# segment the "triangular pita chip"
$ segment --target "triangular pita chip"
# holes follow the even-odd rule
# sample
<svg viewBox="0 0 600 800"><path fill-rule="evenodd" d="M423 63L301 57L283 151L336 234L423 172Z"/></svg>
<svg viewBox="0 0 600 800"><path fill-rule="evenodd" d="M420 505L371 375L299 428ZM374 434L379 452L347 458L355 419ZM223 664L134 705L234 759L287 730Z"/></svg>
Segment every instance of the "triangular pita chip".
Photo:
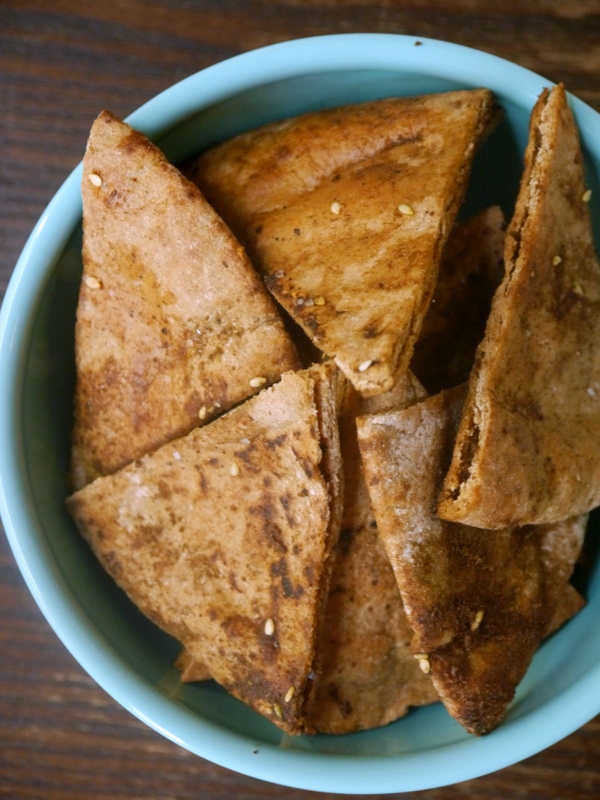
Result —
<svg viewBox="0 0 600 800"><path fill-rule="evenodd" d="M423 670L428 673L451 715L473 734L484 734L499 724L539 644L551 628L559 605L564 602L569 578L582 543L586 521L586 516L555 524L489 531L440 520L435 514L435 503L452 451L452 446L464 399L465 387L457 387L404 410L358 419L359 441L377 524L395 572L409 622L414 630L413 651Z"/></svg>
<svg viewBox="0 0 600 800"><path fill-rule="evenodd" d="M514 216L507 230L505 255L506 275L495 296L485 335L479 350L452 462L438 506L441 517L485 528L557 521L588 510L600 504L600 319L600 267L594 249L581 152L576 126L562 85L542 93L533 110L523 178Z"/></svg>
<svg viewBox="0 0 600 800"><path fill-rule="evenodd" d="M339 444L336 427L338 371L331 363L298 373L286 373L281 381L214 422L168 444L110 476L99 478L69 498L68 507L104 567L148 617L182 642L192 660L199 663L223 686L289 733L302 733L314 694L314 646L322 620L341 509Z"/></svg>
<svg viewBox="0 0 600 800"><path fill-rule="evenodd" d="M406 373L391 391L372 398L363 398L350 388L340 422L340 433L344 470L344 516L331 579L330 590L323 628L316 647L321 666L316 698L311 714L311 725L320 732L340 734L384 725L404 715L411 707L433 702L439 699L430 678L421 671L410 650L413 632L406 618L393 571L377 530L362 469L356 436L356 415L406 407L424 396L423 390L410 374Z"/></svg>
<svg viewBox="0 0 600 800"><path fill-rule="evenodd" d="M411 369L430 395L468 381L474 361L475 352L483 336L493 296L503 276L504 217L500 208L496 206L487 209L465 223L454 226L444 250L437 283L431 304L424 320L411 363Z"/></svg>
<svg viewBox="0 0 600 800"><path fill-rule="evenodd" d="M464 194L475 148L495 116L491 92L481 89L417 97L388 99L312 113L245 134L204 154L188 172L244 242L271 292L323 352L334 358L358 390L367 396L390 390L401 371L406 369L435 285L440 256Z"/></svg>
<svg viewBox="0 0 600 800"><path fill-rule="evenodd" d="M77 488L97 476L107 474L228 409L297 365L295 353L272 301L238 242L193 184L184 177L147 138L105 111L94 122L83 163L83 179L84 271L77 314L76 337L77 390L72 475Z"/></svg>

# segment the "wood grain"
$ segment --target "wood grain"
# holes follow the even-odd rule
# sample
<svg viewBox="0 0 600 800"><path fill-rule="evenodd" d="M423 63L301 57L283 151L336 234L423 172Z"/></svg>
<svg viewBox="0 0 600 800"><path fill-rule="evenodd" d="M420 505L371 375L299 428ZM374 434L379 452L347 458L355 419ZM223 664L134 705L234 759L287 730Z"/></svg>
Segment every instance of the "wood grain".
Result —
<svg viewBox="0 0 600 800"><path fill-rule="evenodd" d="M600 111L600 2L596 0L496 0L492 3L469 0L119 0L1 0L0 11L0 291L2 297L18 255L43 208L81 158L91 122L103 107L123 117L171 84L213 63L253 48L298 37L332 33L369 31L399 33L449 40L493 53L535 70L551 80L564 80L568 89ZM150 730L122 709L85 674L52 632L27 590L4 537L0 533L0 797L15 800L187 800L263 799L308 800L340 796L280 788L239 775L195 757ZM506 800L517 797L538 800L600 798L600 716L560 743L518 765L471 782L401 797L423 800Z"/></svg>

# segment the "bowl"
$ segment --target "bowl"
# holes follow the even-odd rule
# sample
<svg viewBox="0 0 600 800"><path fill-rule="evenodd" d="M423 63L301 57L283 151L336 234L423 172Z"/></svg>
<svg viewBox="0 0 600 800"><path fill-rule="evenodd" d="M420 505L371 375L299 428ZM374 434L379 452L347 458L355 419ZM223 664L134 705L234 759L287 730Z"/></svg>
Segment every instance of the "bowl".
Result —
<svg viewBox="0 0 600 800"><path fill-rule="evenodd" d="M337 737L324 735L289 737L211 682L181 685L173 663L179 645L144 618L99 566L65 510L74 382L73 336L78 287L81 271L81 166L70 175L50 203L29 238L12 277L0 315L0 507L7 535L24 578L47 620L82 667L121 705L164 736L206 759L249 776L302 789L351 794L378 794L426 789L474 778L524 759L571 733L600 711L600 568L593 569L586 586L587 607L540 648L501 727L485 737L471 737L438 704L422 708L381 729ZM175 164L210 145L265 122L314 109L394 95L410 95L481 86L490 87L505 110L504 119L477 156L464 208L465 216L493 203L500 203L509 214L516 195L532 105L548 80L489 54L438 41L386 34L347 34L292 41L247 53L210 67L163 92L132 114L127 121L157 142ZM575 98L570 99L582 136L595 220L599 223L600 115ZM590 535L597 538L600 526L592 514Z"/></svg>

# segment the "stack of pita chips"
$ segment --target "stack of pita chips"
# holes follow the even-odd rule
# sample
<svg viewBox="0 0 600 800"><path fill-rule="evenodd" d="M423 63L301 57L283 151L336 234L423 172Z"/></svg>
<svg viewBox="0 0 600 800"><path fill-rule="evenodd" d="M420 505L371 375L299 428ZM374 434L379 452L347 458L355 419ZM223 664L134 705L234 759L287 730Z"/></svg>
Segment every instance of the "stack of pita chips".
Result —
<svg viewBox="0 0 600 800"><path fill-rule="evenodd" d="M378 525L397 578L409 622L414 629L413 652L425 672L430 675L448 710L468 731L479 734L492 730L500 722L540 641L581 607L583 601L568 582L582 545L587 513L600 500L599 465L589 438L600 424L594 386L600 362L597 347L600 270L594 251L578 136L563 87L542 94L533 112L525 170L515 213L507 232L505 251L506 274L496 294L469 384L437 395L404 411L359 419L359 441Z"/></svg>
<svg viewBox="0 0 600 800"><path fill-rule="evenodd" d="M202 194L141 136L105 112L94 126L84 164L84 273L77 328L78 387L73 473L79 487L67 505L101 562L141 610L184 645L177 663L184 681L214 679L288 733L344 733L386 724L415 707L439 699L470 733L485 734L500 722L541 640L580 609L584 601L568 582L586 529L586 512L598 502L597 463L576 419L598 425L594 313L600 273L593 251L577 133L561 87L543 94L535 109L521 192L505 241L503 212L493 207L463 225L455 225L476 146L497 116L487 89L386 100L308 114L239 136L209 151L183 170ZM317 363L299 372L296 352ZM264 285L289 317L285 326Z"/></svg>

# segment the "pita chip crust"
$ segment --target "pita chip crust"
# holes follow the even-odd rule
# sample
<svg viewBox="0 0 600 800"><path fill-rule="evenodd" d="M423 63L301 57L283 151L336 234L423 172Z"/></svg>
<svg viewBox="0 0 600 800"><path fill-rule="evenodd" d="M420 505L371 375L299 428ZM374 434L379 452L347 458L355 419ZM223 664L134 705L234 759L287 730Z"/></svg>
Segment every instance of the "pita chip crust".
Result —
<svg viewBox="0 0 600 800"><path fill-rule="evenodd" d="M297 366L296 354L273 303L238 242L200 193L147 138L104 110L93 124L84 160L82 185L84 237L83 254L84 270L77 313L76 336L77 386L72 475L76 488L98 476L108 474L218 415Z"/></svg>
<svg viewBox="0 0 600 800"><path fill-rule="evenodd" d="M475 352L484 334L493 296L503 277L504 217L500 208L494 205L466 222L454 227L444 250L437 283L431 304L424 319L411 363L411 369L430 395L468 381L475 358Z"/></svg>
<svg viewBox="0 0 600 800"><path fill-rule="evenodd" d="M289 733L303 733L315 686L314 661L316 639L322 622L339 516L341 475L325 477L341 463L334 419L329 418L337 404L337 370L331 363L298 373L286 373L281 381L209 425L195 430L107 477L101 477L70 497L67 506L104 567L143 613L184 645L183 668L195 662L229 691Z"/></svg>
<svg viewBox="0 0 600 800"><path fill-rule="evenodd" d="M414 629L413 654L429 675L448 710L470 733L483 734L493 729L501 720L541 640L559 620L556 615L560 606L564 617L569 615L568 581L582 544L586 521L586 515L560 523L501 530L482 530L438 519L434 506L451 454L456 430L461 414L466 387L457 387L404 410L358 419L359 440L368 485L379 529L395 572L409 622Z"/></svg>
<svg viewBox="0 0 600 800"><path fill-rule="evenodd" d="M441 493L438 512L444 518L486 528L553 522L587 511L600 504L600 458L597 442L600 438L600 266L595 253L577 130L562 85L542 93L533 110L524 174L514 216L507 230L505 255L506 275L494 298L485 336L479 348L452 462Z"/></svg>
<svg viewBox="0 0 600 800"><path fill-rule="evenodd" d="M341 535L337 546L323 628L317 647L321 668L316 697L309 721L318 732L341 734L385 725L407 713L410 708L439 700L430 678L421 671L410 650L413 632L406 618L394 574L378 533L362 469L356 434L356 415L380 412L392 408L403 408L424 397L423 389L410 373L406 373L391 391L372 398L363 398L350 387L340 421L340 433L344 471L344 511Z"/></svg>
<svg viewBox="0 0 600 800"><path fill-rule="evenodd" d="M434 289L441 253L463 197L475 148L495 116L491 92L483 89L417 97L388 99L307 114L245 134L204 154L187 172L242 239L271 292L319 348L335 360L359 392L369 396L388 391L409 363L415 341Z"/></svg>

